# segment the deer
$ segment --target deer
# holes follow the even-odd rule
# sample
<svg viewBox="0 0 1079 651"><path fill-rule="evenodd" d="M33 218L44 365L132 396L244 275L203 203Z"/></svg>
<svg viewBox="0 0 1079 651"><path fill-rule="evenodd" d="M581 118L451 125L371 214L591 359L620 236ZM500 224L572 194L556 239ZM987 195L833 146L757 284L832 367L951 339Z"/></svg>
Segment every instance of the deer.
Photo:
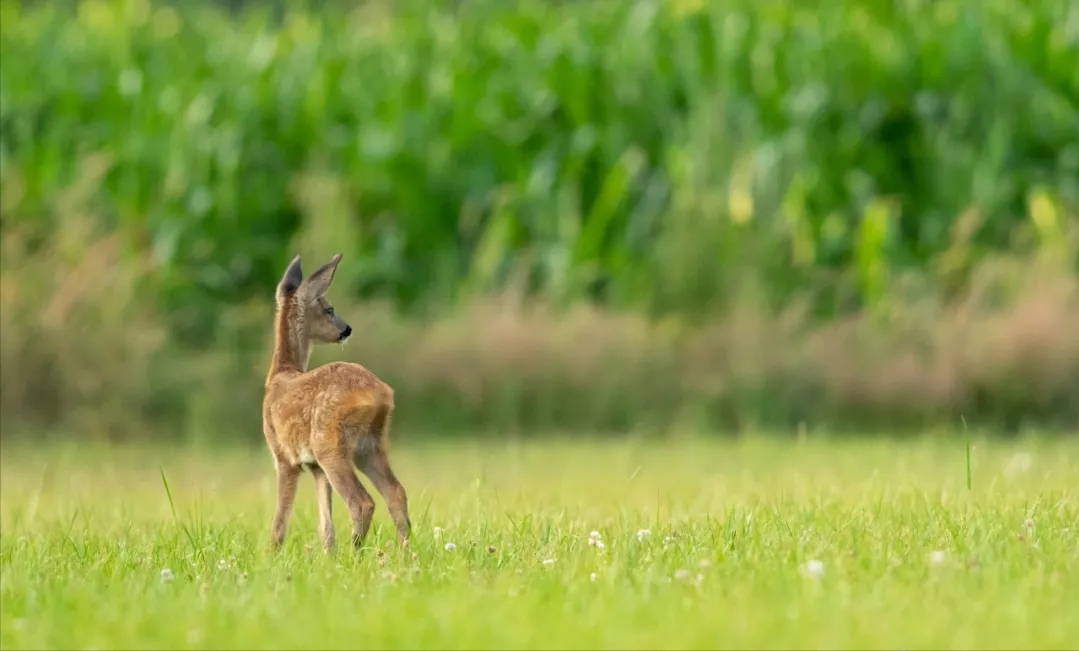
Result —
<svg viewBox="0 0 1079 651"><path fill-rule="evenodd" d="M271 527L273 551L279 550L284 543L300 477L305 469L313 475L317 493L320 538L327 553L335 548L335 532L332 517L333 491L337 492L347 506L352 522L352 547L360 550L371 526L375 503L356 475L355 468L364 473L383 496L395 525L399 545L407 548L411 529L406 491L393 472L388 457L389 432L395 405L393 389L364 366L349 362L331 362L308 371L313 345L348 342L353 328L338 316L326 297L342 256L339 252L305 279L299 254L292 259L276 289L276 306L273 356L266 380L263 407L263 430L277 472L277 504Z"/></svg>

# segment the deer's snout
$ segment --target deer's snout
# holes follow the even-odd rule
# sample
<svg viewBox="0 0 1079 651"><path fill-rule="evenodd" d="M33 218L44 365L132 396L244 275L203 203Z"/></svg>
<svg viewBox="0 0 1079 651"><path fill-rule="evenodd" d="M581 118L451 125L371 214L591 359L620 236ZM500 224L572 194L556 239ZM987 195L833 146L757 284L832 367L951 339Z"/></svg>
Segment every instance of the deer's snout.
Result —
<svg viewBox="0 0 1079 651"><path fill-rule="evenodd" d="M346 325L340 334L339 341L343 342L349 338L352 333L352 329L350 325Z"/></svg>

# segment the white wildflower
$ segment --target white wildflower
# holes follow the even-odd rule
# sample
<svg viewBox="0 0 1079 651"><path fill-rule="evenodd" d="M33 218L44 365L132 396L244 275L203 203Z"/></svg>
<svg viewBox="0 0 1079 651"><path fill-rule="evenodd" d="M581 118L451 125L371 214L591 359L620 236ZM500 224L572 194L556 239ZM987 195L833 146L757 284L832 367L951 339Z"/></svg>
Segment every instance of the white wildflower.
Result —
<svg viewBox="0 0 1079 651"><path fill-rule="evenodd" d="M946 556L944 551L940 550L933 550L930 555L930 563L935 566L943 564Z"/></svg>
<svg viewBox="0 0 1079 651"><path fill-rule="evenodd" d="M651 537L651 531L648 529L640 529L635 534L638 541L643 541L647 537Z"/></svg>
<svg viewBox="0 0 1079 651"><path fill-rule="evenodd" d="M543 566L547 567L551 567L555 564L555 560L553 559L546 559L542 561Z"/></svg>
<svg viewBox="0 0 1079 651"><path fill-rule="evenodd" d="M434 527L433 530L433 537L437 540L441 538L442 534L443 531L441 527Z"/></svg>
<svg viewBox="0 0 1079 651"><path fill-rule="evenodd" d="M597 541L595 544L596 549L602 553L605 549L605 544L601 541Z"/></svg>
<svg viewBox="0 0 1079 651"><path fill-rule="evenodd" d="M453 542L447 542L445 545L445 550L451 552L455 551L457 547Z"/></svg>
<svg viewBox="0 0 1079 651"><path fill-rule="evenodd" d="M690 576L690 572L686 569L679 569L674 573L674 578L679 581L683 581L687 580Z"/></svg>
<svg viewBox="0 0 1079 651"><path fill-rule="evenodd" d="M173 581L174 577L173 571L169 568L165 568L161 570L161 580L166 583Z"/></svg>
<svg viewBox="0 0 1079 651"><path fill-rule="evenodd" d="M597 579L597 573L593 572L590 575L590 581L595 582Z"/></svg>
<svg viewBox="0 0 1079 651"><path fill-rule="evenodd" d="M823 575L824 571L824 563L818 560L810 560L806 565L805 571L810 577L817 578Z"/></svg>

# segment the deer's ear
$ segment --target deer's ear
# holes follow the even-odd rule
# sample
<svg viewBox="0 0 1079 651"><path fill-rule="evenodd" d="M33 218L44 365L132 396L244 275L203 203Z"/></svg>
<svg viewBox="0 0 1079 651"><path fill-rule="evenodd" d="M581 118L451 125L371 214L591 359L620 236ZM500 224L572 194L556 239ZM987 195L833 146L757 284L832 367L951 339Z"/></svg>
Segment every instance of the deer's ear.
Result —
<svg viewBox="0 0 1079 651"><path fill-rule="evenodd" d="M303 282L303 273L301 263L301 258L297 254L290 263L278 287L278 294L282 296L290 295L297 291Z"/></svg>
<svg viewBox="0 0 1079 651"><path fill-rule="evenodd" d="M333 280L338 265L342 257L339 252L327 263L319 268L306 279L303 284L303 289L305 296L309 301L322 296L327 292Z"/></svg>

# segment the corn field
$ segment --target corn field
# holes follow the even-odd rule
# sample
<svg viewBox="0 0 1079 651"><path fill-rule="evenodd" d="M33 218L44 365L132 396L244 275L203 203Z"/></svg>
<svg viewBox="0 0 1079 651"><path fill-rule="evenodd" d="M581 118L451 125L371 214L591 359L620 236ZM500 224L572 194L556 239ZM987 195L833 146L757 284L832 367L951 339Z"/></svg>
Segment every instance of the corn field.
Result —
<svg viewBox="0 0 1079 651"><path fill-rule="evenodd" d="M130 396L100 378L106 361L139 351L147 378L167 366L150 355L180 341L175 360L212 348L264 350L264 310L289 258L345 254L333 291L343 304L381 304L420 320L494 297L633 316L628 322L585 317L590 338L607 338L611 358L633 366L581 422L618 427L634 419L632 405L655 398L637 385L658 373L699 378L665 388L662 420L713 403L734 411L751 395L754 414L773 414L785 399L784 424L864 406L862 371L820 369L854 348L842 319L891 317L897 304L925 298L935 305L965 296L980 273L1010 259L1000 293L1015 295L1019 269L1033 260L1051 260L1074 284L1079 258L1079 4L1065 0L703 0L303 2L3 1L0 5L0 235L3 241L5 362L12 411L63 387L58 369L77 359L85 379L65 396L102 394L176 417L158 402L186 395L206 368L169 380L123 380ZM912 420L977 413L1066 413L1078 351L1060 320L1078 312L1059 293L1042 292L990 337L960 309L941 330L932 319L908 328L934 333L929 371L900 355L844 361L853 368L899 368L889 405L927 404ZM581 362L596 346L550 334L566 320L547 316L504 338L497 320L421 345L387 334L362 354L416 360L395 381L426 377L412 395L455 406L498 403L498 414L460 416L461 422L521 423L526 403L549 391L544 414L590 385ZM775 325L777 347L754 335L761 358L731 362L746 345L736 323L711 336L707 328L748 301L770 314L797 304L814 324L839 324L817 350ZM59 337L40 337L43 328L75 321L97 334L112 331L112 353L60 350ZM993 362L998 338L1041 345L1055 336L1061 347L1032 370ZM258 388L259 360L212 372ZM480 377L469 390L446 368L470 367ZM503 378L536 362L535 377L514 385ZM1037 357L1016 343L1004 357L1019 364ZM401 330L382 323L369 325L369 338ZM1025 381L1053 366L1047 388ZM521 361L524 340L545 360ZM67 409L59 396L39 412ZM967 363L948 358L961 342ZM691 337L677 324L705 325Z"/></svg>
<svg viewBox="0 0 1079 651"><path fill-rule="evenodd" d="M652 312L719 308L732 285L751 275L777 301L798 290L828 290L827 311L886 299L891 279L908 269L934 276L975 262L987 250L1056 245L1079 198L1079 7L1065 0L992 0L856 2L522 1L363 3L348 14L331 2L322 10L274 12L253 2L232 13L210 3L117 2L3 3L2 92L3 229L32 224L44 234L62 210L57 198L92 160L103 167L93 206L102 228L119 230L132 252L152 253L159 288L175 306L235 299L275 283L302 220L338 220L325 236L354 259L346 278L354 295L390 298L404 306L451 303L463 294L513 288L559 300L589 299ZM335 212L305 203L299 178L306 172L332 178L342 197ZM1030 219L1030 203L1045 206L1041 221Z"/></svg>

